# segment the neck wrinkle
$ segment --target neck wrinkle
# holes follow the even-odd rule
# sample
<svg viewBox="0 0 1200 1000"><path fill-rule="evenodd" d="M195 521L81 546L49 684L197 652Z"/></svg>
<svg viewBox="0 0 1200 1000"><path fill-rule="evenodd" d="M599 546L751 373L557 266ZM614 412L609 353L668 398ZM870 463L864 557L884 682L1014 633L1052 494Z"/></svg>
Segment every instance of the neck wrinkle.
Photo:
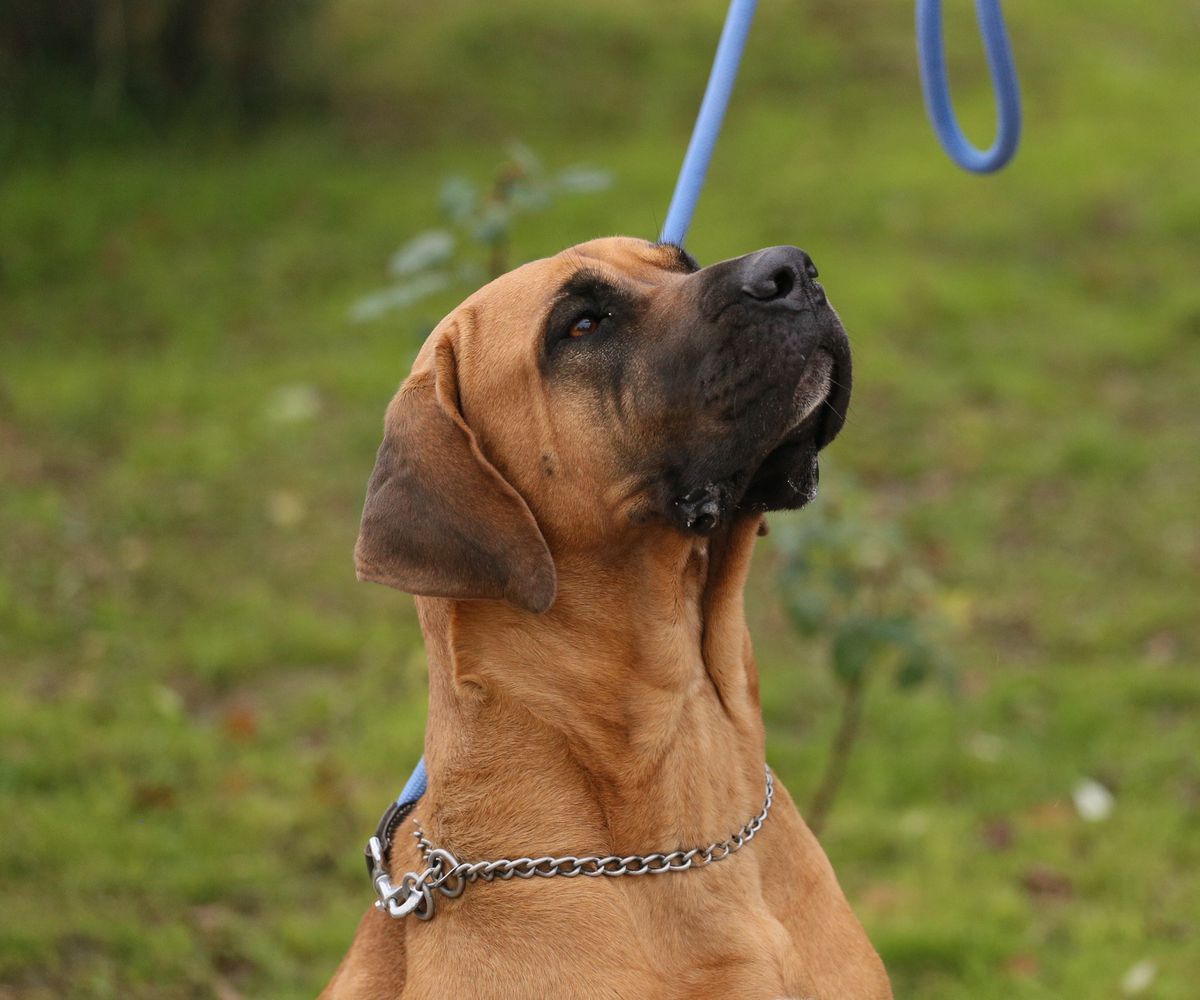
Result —
<svg viewBox="0 0 1200 1000"><path fill-rule="evenodd" d="M742 609L742 589L758 519L708 541L688 540L604 566L593 560L558 559L559 596L553 609L535 618L500 603L418 599L429 654L430 706L426 748L431 790L417 811L433 839L465 859L587 853L642 853L700 846L725 837L757 812L762 802L764 750L754 661Z"/></svg>

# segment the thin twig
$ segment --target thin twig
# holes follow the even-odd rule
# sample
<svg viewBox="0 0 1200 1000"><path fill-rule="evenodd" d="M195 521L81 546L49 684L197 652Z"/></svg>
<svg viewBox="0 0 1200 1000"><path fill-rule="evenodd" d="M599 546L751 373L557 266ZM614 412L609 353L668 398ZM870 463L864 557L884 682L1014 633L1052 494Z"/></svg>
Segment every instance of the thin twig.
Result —
<svg viewBox="0 0 1200 1000"><path fill-rule="evenodd" d="M806 815L807 824L814 834L819 836L842 786L851 754L859 735L864 698L865 684L862 678L845 685L839 725L833 740L822 778Z"/></svg>

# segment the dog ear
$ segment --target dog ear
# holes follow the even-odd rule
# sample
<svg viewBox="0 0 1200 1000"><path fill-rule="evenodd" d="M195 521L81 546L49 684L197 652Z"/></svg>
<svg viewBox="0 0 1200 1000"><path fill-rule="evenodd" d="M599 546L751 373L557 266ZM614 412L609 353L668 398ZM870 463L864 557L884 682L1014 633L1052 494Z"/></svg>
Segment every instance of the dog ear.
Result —
<svg viewBox="0 0 1200 1000"><path fill-rule="evenodd" d="M385 433L368 487L355 554L358 579L376 582L418 595L467 599L502 599L537 614L550 608L556 594L556 572L548 546L526 502L486 458L460 412L456 363L452 343L445 335L436 345L432 368L413 373L394 396L385 418Z"/></svg>

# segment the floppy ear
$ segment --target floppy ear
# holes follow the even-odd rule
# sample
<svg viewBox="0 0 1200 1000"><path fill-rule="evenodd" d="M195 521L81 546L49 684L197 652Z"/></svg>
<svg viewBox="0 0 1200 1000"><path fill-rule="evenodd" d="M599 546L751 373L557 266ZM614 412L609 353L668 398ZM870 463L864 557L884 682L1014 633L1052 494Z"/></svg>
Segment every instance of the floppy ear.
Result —
<svg viewBox="0 0 1200 1000"><path fill-rule="evenodd" d="M391 401L385 419L385 433L368 487L355 554L357 577L423 596L502 599L531 612L543 612L552 605L556 591L556 571L546 543L526 502L485 457L459 409L456 364L451 342L444 337L436 346L432 368L412 374Z"/></svg>

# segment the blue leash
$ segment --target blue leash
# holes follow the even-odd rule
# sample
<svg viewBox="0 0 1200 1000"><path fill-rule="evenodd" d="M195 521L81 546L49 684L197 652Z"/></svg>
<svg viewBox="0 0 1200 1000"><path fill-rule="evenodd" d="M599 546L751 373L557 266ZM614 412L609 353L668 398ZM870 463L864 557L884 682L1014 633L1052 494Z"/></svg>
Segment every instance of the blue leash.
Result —
<svg viewBox="0 0 1200 1000"><path fill-rule="evenodd" d="M756 10L757 0L731 0L706 89L675 187L659 241L682 245L691 222L705 179L739 67L747 36Z"/></svg>
<svg viewBox="0 0 1200 1000"><path fill-rule="evenodd" d="M1021 107L1016 73L999 0L974 0L996 96L998 115L997 137L990 150L977 150L964 135L955 118L949 91L942 36L941 0L917 0L916 7L919 64L927 112L942 146L954 162L970 172L987 173L1001 169L1015 154L1021 130ZM682 244L689 228L724 117L758 0L732 0L729 8L702 103L672 197L660 241Z"/></svg>
<svg viewBox="0 0 1200 1000"><path fill-rule="evenodd" d="M986 174L1000 169L1014 156L1020 136L1021 112L1017 78L999 0L974 0L997 100L998 125L995 143L986 151L977 150L964 135L954 115L946 71L942 33L941 0L916 0L918 50L925 102L940 143L953 161L966 170ZM731 0L706 89L659 240L682 245L693 216L720 131L758 0ZM385 843L390 843L390 832L407 815L427 790L426 764L422 756L397 799L380 821L379 833L390 827Z"/></svg>
<svg viewBox="0 0 1200 1000"><path fill-rule="evenodd" d="M983 38L997 106L997 132L993 145L986 151L979 150L970 143L959 126L952 107L947 76L942 33L941 0L917 0L916 9L917 40L923 92L928 113L942 147L959 166L976 173L992 173L1004 167L1016 152L1021 132L1021 109L1019 88L1011 49L999 0L975 0L977 16Z"/></svg>

